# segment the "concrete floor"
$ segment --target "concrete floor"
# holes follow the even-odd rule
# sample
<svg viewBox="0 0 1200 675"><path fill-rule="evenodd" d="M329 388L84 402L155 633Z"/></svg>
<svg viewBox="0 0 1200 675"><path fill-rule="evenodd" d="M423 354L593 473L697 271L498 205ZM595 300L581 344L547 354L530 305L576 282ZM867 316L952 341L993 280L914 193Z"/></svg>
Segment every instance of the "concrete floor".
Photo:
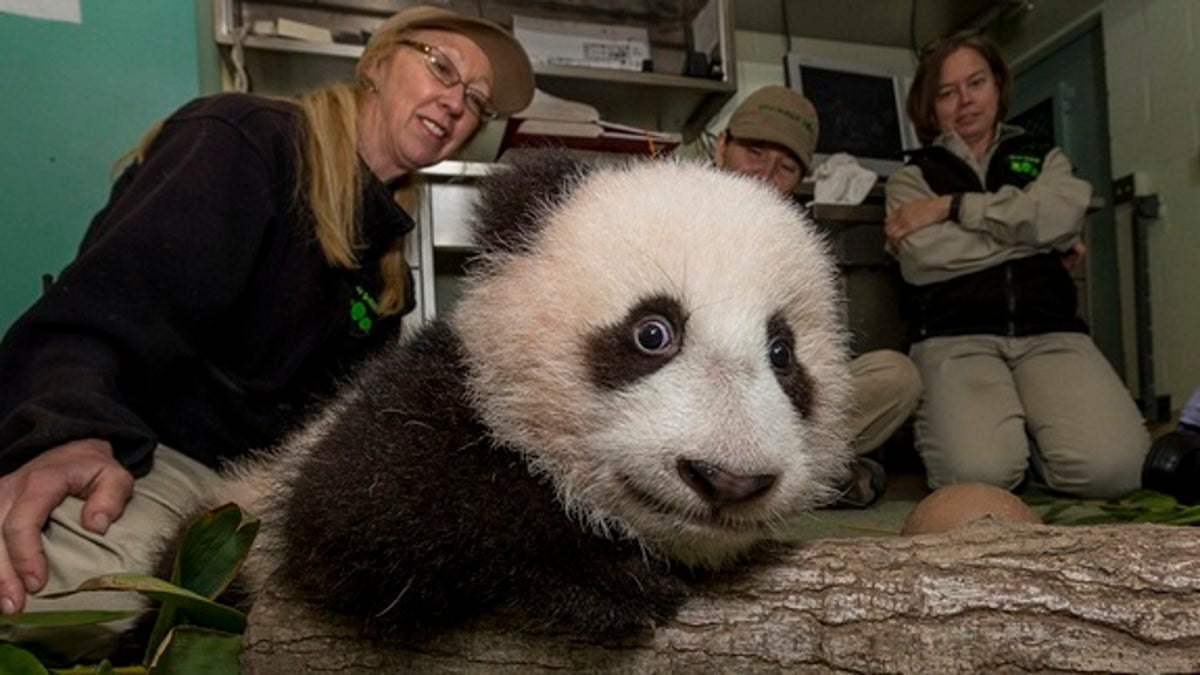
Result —
<svg viewBox="0 0 1200 675"><path fill-rule="evenodd" d="M881 500L864 509L819 509L797 519L788 534L789 538L808 540L836 537L882 537L898 536L904 521L913 507L928 494L923 474L908 472L889 474L887 488Z"/></svg>

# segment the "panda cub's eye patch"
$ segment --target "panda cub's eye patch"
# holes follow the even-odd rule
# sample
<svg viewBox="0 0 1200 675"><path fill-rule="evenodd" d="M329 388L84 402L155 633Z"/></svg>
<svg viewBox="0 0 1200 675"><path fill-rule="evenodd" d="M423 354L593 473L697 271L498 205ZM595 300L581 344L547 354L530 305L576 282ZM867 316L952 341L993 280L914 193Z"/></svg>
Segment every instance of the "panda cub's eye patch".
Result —
<svg viewBox="0 0 1200 675"><path fill-rule="evenodd" d="M654 296L635 303L618 323L603 327L592 333L587 340L587 362L591 380L596 386L608 389L617 389L628 386L654 373L672 360L684 346L686 316L680 303L669 296Z"/></svg>
<svg viewBox="0 0 1200 675"><path fill-rule="evenodd" d="M801 416L806 419L811 416L815 403L816 394L813 380L807 369L795 357L795 334L791 326L781 314L777 313L767 322L767 358L774 371L777 382Z"/></svg>

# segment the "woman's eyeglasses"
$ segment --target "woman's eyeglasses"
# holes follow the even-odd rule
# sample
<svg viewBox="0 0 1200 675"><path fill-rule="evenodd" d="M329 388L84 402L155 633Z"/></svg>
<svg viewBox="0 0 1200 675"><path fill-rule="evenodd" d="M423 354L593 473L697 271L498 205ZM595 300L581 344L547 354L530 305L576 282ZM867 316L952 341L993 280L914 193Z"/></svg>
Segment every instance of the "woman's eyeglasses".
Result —
<svg viewBox="0 0 1200 675"><path fill-rule="evenodd" d="M481 120L492 120L498 117L499 113L487 96L464 83L458 70L448 56L438 48L415 40L404 39L399 40L399 44L418 50L424 55L424 62L429 71L440 83L449 88L462 84L464 88L464 95L465 107Z"/></svg>

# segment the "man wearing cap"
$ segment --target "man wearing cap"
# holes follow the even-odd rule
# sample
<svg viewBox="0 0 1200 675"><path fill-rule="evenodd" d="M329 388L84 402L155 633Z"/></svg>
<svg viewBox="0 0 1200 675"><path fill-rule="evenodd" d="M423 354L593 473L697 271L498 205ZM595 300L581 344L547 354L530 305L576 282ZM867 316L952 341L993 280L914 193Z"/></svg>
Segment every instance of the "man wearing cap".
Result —
<svg viewBox="0 0 1200 675"><path fill-rule="evenodd" d="M787 87L773 85L758 89L735 109L725 130L717 138L714 159L716 166L755 176L772 185L783 194L790 196L804 177L812 172L812 157L815 147L818 129L818 118L814 106L805 98Z"/></svg>
<svg viewBox="0 0 1200 675"><path fill-rule="evenodd" d="M291 99L226 92L189 101L146 134L113 186L109 202L96 214L73 261L0 341L0 611L7 615L29 610L139 609L135 594L90 593L49 601L44 594L73 589L84 579L113 571L153 573L161 535L174 532L215 482L220 465L280 441L333 394L339 381L371 352L398 339L402 317L416 304L402 246L415 223L397 199L413 172L451 157L488 119L520 110L533 98L533 71L523 48L505 29L486 20L420 5L381 22L364 48L354 81L329 83ZM113 623L38 634L0 625L0 640L37 641L40 651L70 661L104 656L125 624Z"/></svg>
<svg viewBox="0 0 1200 675"><path fill-rule="evenodd" d="M812 103L789 87L771 85L756 90L735 109L725 130L717 136L714 154L715 166L753 176L773 186L782 194L791 196L805 176L813 172L812 159L818 136L818 115ZM886 488L886 474L879 463L865 456L880 447L907 419L917 407L921 392L920 375L907 355L894 350L883 349L864 353L849 363L856 406L849 420L856 457L852 473L835 505L843 507L864 507L876 502Z"/></svg>

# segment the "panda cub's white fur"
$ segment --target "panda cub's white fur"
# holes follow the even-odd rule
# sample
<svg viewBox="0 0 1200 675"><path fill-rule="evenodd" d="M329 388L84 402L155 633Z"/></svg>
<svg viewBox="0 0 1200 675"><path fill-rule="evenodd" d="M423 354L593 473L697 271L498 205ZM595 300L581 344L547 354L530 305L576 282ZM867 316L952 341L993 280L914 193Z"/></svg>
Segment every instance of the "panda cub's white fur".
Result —
<svg viewBox="0 0 1200 675"><path fill-rule="evenodd" d="M485 180L477 207L479 259L470 265L462 296L451 314L369 362L334 403L280 447L243 464L231 475L229 495L263 517L262 531L247 566L251 593L268 579L291 585L312 601L362 617L371 625L402 632L446 626L487 611L517 613L529 625L552 625L576 630L626 633L670 617L686 594L690 569L717 568L736 560L793 516L830 500L850 458L843 422L848 400L845 343L835 271L827 246L797 207L758 182L696 163L649 161L611 167L584 167L557 153L527 159Z"/></svg>
<svg viewBox="0 0 1200 675"><path fill-rule="evenodd" d="M842 420L846 407L844 349L834 268L827 248L798 209L752 179L731 176L695 163L659 163L594 172L560 204L544 209L544 223L530 252L491 260L491 273L471 280L450 321L464 344L472 397L497 439L525 453L532 465L552 478L566 507L599 530L638 538L654 551L691 565L718 565L731 559L788 517L831 498L830 487L847 462ZM678 299L687 313L685 341L679 354L656 374L618 392L595 388L585 371L589 335L601 327L618 323L636 300L659 293ZM679 455L701 459L740 475L777 474L780 481L763 498L716 515L675 473ZM794 358L810 372L817 394L811 417L801 420L764 359L767 339L763 327L779 311L798 330ZM651 507L637 493L654 495Z"/></svg>

